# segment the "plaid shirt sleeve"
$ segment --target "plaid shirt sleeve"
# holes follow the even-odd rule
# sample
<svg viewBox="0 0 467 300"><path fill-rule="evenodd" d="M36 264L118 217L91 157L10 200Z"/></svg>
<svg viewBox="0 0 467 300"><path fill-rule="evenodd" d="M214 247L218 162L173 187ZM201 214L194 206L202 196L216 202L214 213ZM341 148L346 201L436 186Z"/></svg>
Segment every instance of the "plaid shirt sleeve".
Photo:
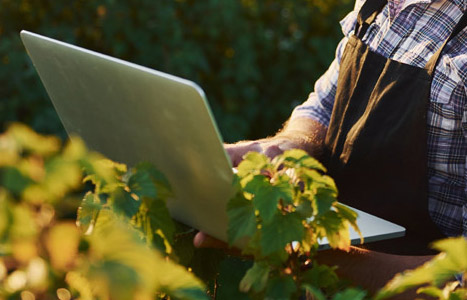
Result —
<svg viewBox="0 0 467 300"><path fill-rule="evenodd" d="M345 17L341 22L342 30L345 36L338 45L336 51L336 57L328 69L316 82L313 91L305 102L295 108L290 119L303 118L311 118L327 127L329 124L335 97L340 63L344 49L349 37L352 33L355 26L358 11L354 10Z"/></svg>

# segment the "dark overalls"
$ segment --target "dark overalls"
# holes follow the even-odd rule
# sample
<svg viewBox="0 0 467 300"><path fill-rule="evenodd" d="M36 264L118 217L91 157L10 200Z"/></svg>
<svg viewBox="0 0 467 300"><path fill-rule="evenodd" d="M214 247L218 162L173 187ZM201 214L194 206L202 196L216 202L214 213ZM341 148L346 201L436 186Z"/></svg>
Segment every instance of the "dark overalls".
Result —
<svg viewBox="0 0 467 300"><path fill-rule="evenodd" d="M359 13L354 35L350 37L342 56L335 102L325 141L326 162L330 174L335 178L339 191L339 198L342 202L393 222L406 228L406 236L402 238L368 244L368 248L389 253L402 254L429 254L429 243L443 236L429 215L427 189L428 182L427 169L427 116L433 73L445 45L467 25L467 13L463 16L449 37L423 68L417 67L394 61L372 51L361 40L369 27L388 0L367 0Z"/></svg>

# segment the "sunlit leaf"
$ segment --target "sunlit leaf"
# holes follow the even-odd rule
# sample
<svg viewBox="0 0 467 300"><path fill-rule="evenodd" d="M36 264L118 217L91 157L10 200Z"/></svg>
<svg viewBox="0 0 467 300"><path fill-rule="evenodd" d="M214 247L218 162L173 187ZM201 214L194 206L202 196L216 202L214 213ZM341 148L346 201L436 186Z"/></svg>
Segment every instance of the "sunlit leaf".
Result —
<svg viewBox="0 0 467 300"><path fill-rule="evenodd" d="M456 238L450 238L436 242L433 246L446 251L439 254L434 258L416 269L408 271L398 274L390 281L386 285L377 295L375 299L384 299L413 287L428 283L437 286L441 285L442 283L458 274L465 274L466 270L465 261L466 257L458 256L467 253L467 242L464 237L460 237Z"/></svg>
<svg viewBox="0 0 467 300"><path fill-rule="evenodd" d="M10 239L28 239L36 236L39 229L34 221L33 215L29 207L23 204L19 204L15 205L11 205L10 208L12 216L12 223L10 229Z"/></svg>
<svg viewBox="0 0 467 300"><path fill-rule="evenodd" d="M318 161L314 158L308 155L309 154L305 151L300 149L294 149L292 150L288 150L283 153L284 160L288 162L290 162L294 164L299 164L301 168L302 167L319 170L323 172L326 172L326 168Z"/></svg>
<svg viewBox="0 0 467 300"><path fill-rule="evenodd" d="M51 261L52 265L58 270L66 270L70 268L73 264L76 258L78 251L78 247L80 239L80 234L78 229L76 225L70 222L58 224L51 228L47 236L46 241L46 245Z"/></svg>
<svg viewBox="0 0 467 300"><path fill-rule="evenodd" d="M77 136L71 136L69 141L66 145L63 150L63 156L65 159L77 161L81 159L87 154L87 150L86 146L81 138Z"/></svg>
<svg viewBox="0 0 467 300"><path fill-rule="evenodd" d="M73 272L68 272L65 278L65 280L72 290L76 290L79 294L80 300L92 300L93 298L91 283L89 282L87 278L85 278L83 274L82 274L75 271Z"/></svg>
<svg viewBox="0 0 467 300"><path fill-rule="evenodd" d="M460 270L467 271L467 239L462 237L456 238L450 238L437 241L433 243L433 248L440 251L445 252L454 265Z"/></svg>
<svg viewBox="0 0 467 300"><path fill-rule="evenodd" d="M347 220L354 230L359 234L361 239L361 243L363 243L363 237L357 223L358 213L352 209L347 206L340 203L336 203L335 208L336 206L337 211L343 218L343 219Z"/></svg>
<svg viewBox="0 0 467 300"><path fill-rule="evenodd" d="M77 219L76 223L83 233L89 233L91 232L97 218L99 212L102 206L98 197L95 193L88 192L84 197L78 210L77 215Z"/></svg>
<svg viewBox="0 0 467 300"><path fill-rule="evenodd" d="M38 134L31 129L25 125L19 123L15 123L8 128L7 134L13 137L16 141L24 150L28 151L44 156L48 156L55 153L59 150L61 145L60 141L57 137L53 136L43 136Z"/></svg>
<svg viewBox="0 0 467 300"><path fill-rule="evenodd" d="M330 210L322 216L316 219L317 224L324 232L329 242L329 244L332 248L336 248L347 251L350 249L350 234L348 225L349 223L345 221L334 211Z"/></svg>
<svg viewBox="0 0 467 300"><path fill-rule="evenodd" d="M178 289L191 288L204 290L203 284L190 273L180 266L172 262L168 261L155 251L151 249L139 238L139 234L130 226L118 220L112 212L108 210L101 210L94 232L90 237L91 255L101 262L110 261L115 262L134 270L137 275L130 281L126 284L133 284L146 291L154 291L157 289L162 289L166 291L174 291ZM130 285L129 290L133 289Z"/></svg>
<svg viewBox="0 0 467 300"><path fill-rule="evenodd" d="M246 175L247 174L252 173L259 174L260 170L264 169L265 167L269 165L269 159L263 154L261 154L257 152L249 152L244 156L244 160L237 166L238 176L242 177Z"/></svg>
<svg viewBox="0 0 467 300"><path fill-rule="evenodd" d="M11 242L11 246L12 252L14 258L21 263L25 264L38 255L38 250L37 246L36 241L35 239L30 238L28 239L16 239Z"/></svg>

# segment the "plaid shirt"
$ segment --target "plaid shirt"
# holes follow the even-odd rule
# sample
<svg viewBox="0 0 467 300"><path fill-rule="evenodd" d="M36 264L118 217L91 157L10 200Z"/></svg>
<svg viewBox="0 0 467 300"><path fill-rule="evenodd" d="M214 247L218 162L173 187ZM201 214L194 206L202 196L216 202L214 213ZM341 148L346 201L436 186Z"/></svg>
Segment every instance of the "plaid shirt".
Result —
<svg viewBox="0 0 467 300"><path fill-rule="evenodd" d="M428 154L429 198L428 209L433 220L447 236L467 235L467 51L467 27L447 44L437 66L432 83L430 104L428 114ZM448 37L467 8L467 0L389 0L387 5L366 32L363 41L373 51L393 60L423 68L429 59ZM324 75L316 82L314 90L303 104L295 108L291 118L310 117L328 127L334 101L340 61L349 36L353 34L358 12L365 0L357 0L355 9L341 21L344 37L337 47L336 57Z"/></svg>

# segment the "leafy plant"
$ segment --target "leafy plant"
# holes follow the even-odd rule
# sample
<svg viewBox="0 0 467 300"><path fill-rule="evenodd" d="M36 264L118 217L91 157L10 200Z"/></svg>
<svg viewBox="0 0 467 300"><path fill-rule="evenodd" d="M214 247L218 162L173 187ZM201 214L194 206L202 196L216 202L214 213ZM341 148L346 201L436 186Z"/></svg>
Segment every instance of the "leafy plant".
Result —
<svg viewBox="0 0 467 300"><path fill-rule="evenodd" d="M467 240L462 236L457 238L450 238L438 241L433 244L433 248L442 252L435 257L423 265L413 270L407 271L397 275L375 296L375 300L385 299L401 293L410 288L421 286L416 292L420 294L425 294L441 300L458 300L467 299L467 289L465 288L467 283ZM443 283L445 287L440 287Z"/></svg>
<svg viewBox="0 0 467 300"><path fill-rule="evenodd" d="M359 231L356 222L357 214L337 201L338 192L334 182L329 176L324 175L327 169L303 150L291 150L271 160L262 154L252 152L247 154L238 167L236 182L238 189L236 196L229 201L227 209L229 220L228 236L230 245L241 243L244 247L243 254L254 256L254 264L247 272L240 283L240 289L256 298L281 299L297 299L301 293L309 293L320 299L324 299L324 292L337 292L338 280L333 268L319 265L312 259L318 249L318 241L327 238L331 247L349 251L350 244L349 231L350 226ZM355 295L351 299L363 299L366 293L361 291L348 290L340 292ZM340 294L336 294L335 299L342 299Z"/></svg>
<svg viewBox="0 0 467 300"><path fill-rule="evenodd" d="M63 146L58 138L39 135L24 125L16 124L0 135L0 299L134 299L262 299L297 299L304 295L319 300L359 300L368 298L366 291L346 286L335 274L335 267L318 264L314 259L319 247L317 241L327 238L331 247L346 250L350 247L348 226L356 228L356 214L345 206L337 202L337 188L321 164L301 150L291 150L272 160L258 153L249 153L239 167L234 180L239 192L228 203L229 228L228 233L230 244L244 246L244 254L252 258L246 265L240 258L223 260L224 256L220 251L194 250L192 244L193 230L171 221L165 202L172 193L166 178L151 165L142 163L130 169L87 150L78 138ZM466 275L467 242L463 237L435 242L434 247L442 252L424 266L397 276L375 296L375 300L385 299L413 287L423 285L418 291L442 300L466 299L466 291L453 276Z"/></svg>
<svg viewBox="0 0 467 300"><path fill-rule="evenodd" d="M49 299L57 297L61 299L151 299L155 297L167 299L207 299L204 284L183 267L165 258L171 251L175 226L168 213L165 202L171 191L165 178L151 166L143 163L127 172L126 166L104 159L101 155L87 151L83 143L76 138L62 148L59 138L40 136L24 125L14 124L0 138L0 299ZM88 174L84 179L93 190L86 193L78 209L83 194L83 169ZM80 231L74 223L77 216Z"/></svg>

